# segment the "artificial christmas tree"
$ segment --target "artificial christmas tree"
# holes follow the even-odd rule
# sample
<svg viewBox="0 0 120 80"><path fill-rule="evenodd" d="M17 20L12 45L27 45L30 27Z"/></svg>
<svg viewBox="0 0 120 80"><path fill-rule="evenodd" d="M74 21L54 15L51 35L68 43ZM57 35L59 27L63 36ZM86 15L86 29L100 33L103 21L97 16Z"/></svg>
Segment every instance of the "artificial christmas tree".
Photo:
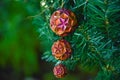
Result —
<svg viewBox="0 0 120 80"><path fill-rule="evenodd" d="M55 41L61 39L57 35L64 36L64 39L71 43L72 52L71 57L66 60L60 62L67 67L68 70L73 70L76 66L80 66L82 67L79 67L84 69L85 66L87 69L97 69L97 76L93 79L100 80L119 80L120 78L120 30L120 0L58 0L60 1L52 0L46 0L45 6L42 6L41 10L43 10L40 14L40 15L35 16L34 21L35 24L39 25L39 27L40 37L44 38L43 42L47 44L47 48L48 48L44 54L43 55L42 59L44 59L49 62L51 62L58 63L59 61L54 58L54 56L52 56L51 47ZM59 8L64 8L68 10L68 9L75 13L77 19L78 25L74 33L68 35L69 32L67 33L64 27L59 30L55 30L53 23L57 28L56 23L58 25L59 21L68 21L62 19L58 21L52 22L54 21L53 17L54 16L50 17L53 13L53 15L59 14ZM50 28L57 34L56 36L50 29ZM50 25L49 27L49 21L51 18ZM54 11L58 10L58 12L57 13ZM48 41L49 42L44 42L44 41ZM66 18L66 14L64 14L65 16ZM44 12L44 17L43 15ZM75 23L76 25L76 20Z"/></svg>

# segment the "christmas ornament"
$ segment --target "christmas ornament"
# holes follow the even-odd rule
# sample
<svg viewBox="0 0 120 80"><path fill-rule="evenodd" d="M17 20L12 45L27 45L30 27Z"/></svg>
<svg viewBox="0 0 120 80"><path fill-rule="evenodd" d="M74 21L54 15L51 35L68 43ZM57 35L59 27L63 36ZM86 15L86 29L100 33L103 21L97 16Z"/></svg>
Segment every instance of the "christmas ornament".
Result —
<svg viewBox="0 0 120 80"><path fill-rule="evenodd" d="M63 39L59 40L55 42L54 43L52 46L52 54L56 59L61 60L65 60L69 58L72 52L70 44L66 41L66 40Z"/></svg>
<svg viewBox="0 0 120 80"><path fill-rule="evenodd" d="M54 74L57 78L61 78L65 76L67 74L67 70L65 66L61 64L60 64L56 66L55 66L53 70Z"/></svg>
<svg viewBox="0 0 120 80"><path fill-rule="evenodd" d="M55 32L57 35L62 36L66 36L75 29L77 24L77 20L75 15L72 11L64 9L60 9L56 11L52 14L52 15L50 19L50 26L53 32Z"/></svg>

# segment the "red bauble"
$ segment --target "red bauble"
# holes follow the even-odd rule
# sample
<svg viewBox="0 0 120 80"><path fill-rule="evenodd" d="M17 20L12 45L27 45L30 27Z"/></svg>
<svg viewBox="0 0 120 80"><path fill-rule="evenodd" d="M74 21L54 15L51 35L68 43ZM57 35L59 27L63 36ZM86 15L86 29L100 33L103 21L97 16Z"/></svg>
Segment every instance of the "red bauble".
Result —
<svg viewBox="0 0 120 80"><path fill-rule="evenodd" d="M52 14L52 15L50 19L50 26L53 32L55 32L57 35L62 36L66 36L75 29L77 24L77 20L75 15L72 11L64 9L60 9L56 11Z"/></svg>
<svg viewBox="0 0 120 80"><path fill-rule="evenodd" d="M61 64L60 64L56 66L55 66L53 70L54 74L57 78L61 78L65 76L67 74L67 70L65 66Z"/></svg>

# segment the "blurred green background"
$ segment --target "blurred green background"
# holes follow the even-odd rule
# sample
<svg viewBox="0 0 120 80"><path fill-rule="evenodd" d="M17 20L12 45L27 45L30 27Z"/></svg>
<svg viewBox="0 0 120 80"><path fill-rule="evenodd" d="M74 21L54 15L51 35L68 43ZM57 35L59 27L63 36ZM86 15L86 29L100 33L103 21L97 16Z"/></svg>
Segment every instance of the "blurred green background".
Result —
<svg viewBox="0 0 120 80"><path fill-rule="evenodd" d="M38 0L1 0L0 3L0 80L59 80L54 77L52 70L54 66L54 64L45 62L46 61L41 60L41 56L43 52L44 52L46 47L42 42L37 31L37 27L36 26L32 24L32 18L29 16L33 16L40 13L43 10L39 7L41 6L40 2L42 1ZM60 80L88 80L93 79L93 78L96 74L97 71L93 71L89 72L87 70L85 71L82 70L78 64L78 66L75 71L73 71L69 72L68 76Z"/></svg>

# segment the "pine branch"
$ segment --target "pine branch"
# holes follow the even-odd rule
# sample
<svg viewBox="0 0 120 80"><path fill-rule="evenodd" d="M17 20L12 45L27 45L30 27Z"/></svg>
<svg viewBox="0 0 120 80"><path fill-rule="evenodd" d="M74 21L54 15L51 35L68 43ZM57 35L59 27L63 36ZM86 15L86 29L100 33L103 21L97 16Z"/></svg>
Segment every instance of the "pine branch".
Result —
<svg viewBox="0 0 120 80"><path fill-rule="evenodd" d="M55 40L60 39L50 30L49 25L49 19L51 14L56 10L62 7L73 10L76 14L78 19L78 27L74 33L69 35L70 36L65 37L66 40L70 42L73 50L72 56L68 59L65 61L60 61L55 59L52 55L50 48L44 53L42 59L44 59L49 62L53 62L57 64L60 63L62 63L66 65L68 69L73 70L76 66L77 64L91 69L93 67L95 67L99 69L98 75L96 78L96 80L104 80L102 77L106 78L105 79L105 80L109 80L113 75L118 74L120 73L119 62L120 57L118 56L120 52L120 37L119 39L120 35L119 33L120 31L119 25L120 27L120 5L120 1L118 0L69 0L71 1L67 0L62 1L60 0L51 2L51 0L46 0L46 6L50 6L46 8L43 5L41 8L42 12L36 16L34 16L33 23L37 26L39 26L39 31L41 38L45 37L47 41L51 44L48 45L51 46ZM42 14L45 14L43 17ZM108 73L108 77L107 75Z"/></svg>

